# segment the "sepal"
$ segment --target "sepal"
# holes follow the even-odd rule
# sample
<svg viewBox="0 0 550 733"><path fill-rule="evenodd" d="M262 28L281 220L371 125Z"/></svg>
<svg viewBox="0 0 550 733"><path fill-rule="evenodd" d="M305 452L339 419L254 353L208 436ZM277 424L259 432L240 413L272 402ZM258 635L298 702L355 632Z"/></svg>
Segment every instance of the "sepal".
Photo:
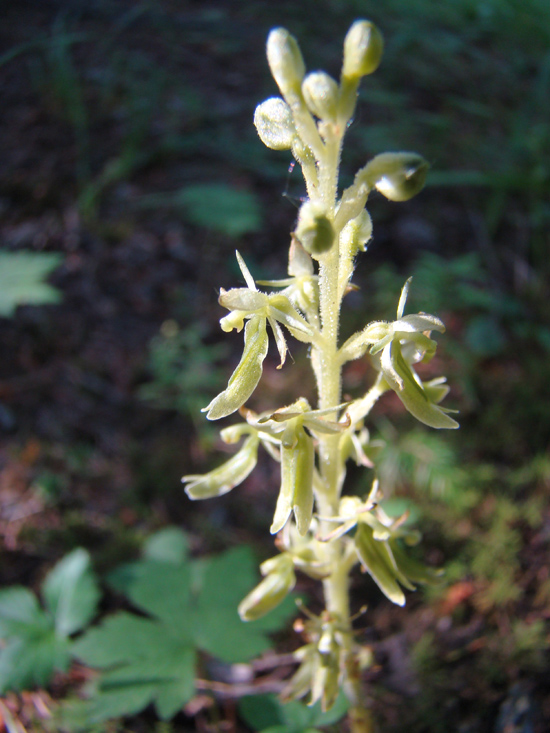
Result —
<svg viewBox="0 0 550 733"><path fill-rule="evenodd" d="M340 235L340 245L348 250L351 258L355 257L359 251L365 252L367 244L371 238L373 229L372 220L368 212L364 209L358 216L348 222L344 227Z"/></svg>
<svg viewBox="0 0 550 733"><path fill-rule="evenodd" d="M296 580L292 559L285 553L266 561L260 566L260 570L265 577L239 604L238 611L242 621L253 621L262 617L279 605L294 587Z"/></svg>
<svg viewBox="0 0 550 733"><path fill-rule="evenodd" d="M294 235L306 251L316 259L330 250L334 243L335 235L333 225L323 209L319 205L315 204L311 201L306 201L302 206L299 213L298 222Z"/></svg>
<svg viewBox="0 0 550 733"><path fill-rule="evenodd" d="M187 475L182 478L182 482L186 483L185 491L191 500L200 500L220 496L225 494L244 481L256 466L259 438L255 433L247 438L239 451L223 465L203 475ZM232 438L225 442L233 442Z"/></svg>

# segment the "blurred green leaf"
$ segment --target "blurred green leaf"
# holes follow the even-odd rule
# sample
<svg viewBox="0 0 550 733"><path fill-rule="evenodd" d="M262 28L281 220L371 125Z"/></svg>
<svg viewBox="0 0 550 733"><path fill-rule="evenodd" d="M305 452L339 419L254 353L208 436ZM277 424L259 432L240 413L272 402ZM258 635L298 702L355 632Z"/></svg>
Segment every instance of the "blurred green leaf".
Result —
<svg viewBox="0 0 550 733"><path fill-rule="evenodd" d="M258 231L262 223L260 208L258 200L252 192L245 190L238 190L224 184L202 184L185 188L177 196L175 200L185 207L188 219L196 225L219 231L235 238L247 233Z"/></svg>
<svg viewBox="0 0 550 733"><path fill-rule="evenodd" d="M310 707L298 701L282 703L276 695L270 694L243 697L239 702L239 712L245 722L256 731L263 733L308 733L318 726L327 726L336 723L346 714L349 704L344 694L340 693L333 707L328 711L323 713L319 702Z"/></svg>
<svg viewBox="0 0 550 733"><path fill-rule="evenodd" d="M164 719L172 717L191 697L194 691L195 653L188 639L179 636L175 627L169 628L161 621L143 618L125 612L121 612L105 620L102 625L91 630L74 645L73 653L87 664L105 670L98 683L96 693L89 702L88 716L91 723L122 715L137 713L153 701L160 717Z"/></svg>
<svg viewBox="0 0 550 733"><path fill-rule="evenodd" d="M75 550L61 560L46 577L42 588L42 592L46 606L54 618L55 627L58 634L62 636L69 636L82 628L89 623L95 614L100 596L100 592L96 579L91 569L89 553L80 548Z"/></svg>
<svg viewBox="0 0 550 733"><path fill-rule="evenodd" d="M102 670L88 708L90 723L116 716L132 714L154 702L160 718L170 719L194 694L194 673L197 650L202 650L228 663L244 662L270 648L267 632L281 627L295 608L291 600L266 623L245 624L236 612L238 604L257 580L256 562L249 547L240 547L215 557L192 561L187 557L187 539L178 528L165 528L146 543L143 560L122 566L108 576L109 584L126 595L135 607L148 615L147 619L124 611L109 617L98 627L90 630L73 645L73 653L85 663Z"/></svg>
<svg viewBox="0 0 550 733"><path fill-rule="evenodd" d="M99 596L97 583L91 569L88 552L78 548L61 560L46 577L42 587L46 611L40 607L36 598L28 589L16 586L0 591L0 632L4 645L0 652L0 692L17 691L37 685L46 685L56 670L64 671L69 667L71 643L69 636L87 624L95 613Z"/></svg>
<svg viewBox="0 0 550 733"><path fill-rule="evenodd" d="M58 303L61 298L59 291L44 281L55 268L59 266L62 260L62 255L55 253L13 252L0 252L0 316L11 317L17 306L23 304L40 305L50 303Z"/></svg>
<svg viewBox="0 0 550 733"><path fill-rule="evenodd" d="M178 527L167 527L153 534L146 542L144 548L144 555L147 559L177 564L184 562L187 557L189 547L186 535Z"/></svg>
<svg viewBox="0 0 550 733"><path fill-rule="evenodd" d="M257 231L261 228L262 220L260 205L258 199L251 191L234 188L224 183L205 183L185 187L174 193L154 194L141 198L140 206L147 208L155 208L162 207L183 209L186 217L189 222L197 226L219 232L233 238L237 238L245 234Z"/></svg>

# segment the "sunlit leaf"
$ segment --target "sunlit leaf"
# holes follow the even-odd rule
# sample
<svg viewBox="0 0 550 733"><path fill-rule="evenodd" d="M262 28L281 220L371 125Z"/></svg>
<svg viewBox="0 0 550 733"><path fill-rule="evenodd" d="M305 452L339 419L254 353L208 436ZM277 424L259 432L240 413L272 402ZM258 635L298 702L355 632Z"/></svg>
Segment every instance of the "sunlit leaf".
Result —
<svg viewBox="0 0 550 733"><path fill-rule="evenodd" d="M12 316L17 306L24 304L39 305L59 302L61 298L60 292L55 288L44 281L50 274L62 262L62 256L57 253L11 252L0 252L0 316L7 317Z"/></svg>

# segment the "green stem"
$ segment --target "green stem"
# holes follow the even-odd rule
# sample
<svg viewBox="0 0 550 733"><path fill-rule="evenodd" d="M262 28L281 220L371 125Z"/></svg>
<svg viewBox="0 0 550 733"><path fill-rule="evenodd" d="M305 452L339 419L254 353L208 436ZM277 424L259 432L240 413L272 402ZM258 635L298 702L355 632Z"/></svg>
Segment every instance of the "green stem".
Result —
<svg viewBox="0 0 550 733"><path fill-rule="evenodd" d="M320 261L320 308L323 342L316 359L319 365L317 372L320 409L328 409L341 403L342 364L338 354L338 338L341 302L343 295L339 286L340 254L337 240L331 249ZM331 575L323 581L327 612L336 619L341 629L342 646L346 669L346 691L351 702L350 723L352 733L367 733L369 715L363 704L360 677L353 651L353 639L350 616L349 591L349 579L350 565L344 556L344 540L333 540L327 544L326 551L332 567ZM340 495L345 473L345 468L339 452L339 436L327 435L319 438L319 465L323 489L316 495L319 515L329 518L338 516ZM338 172L342 139L341 134L326 141L323 159L319 161L319 193L329 215L333 217L336 204ZM326 522L326 528L330 528L330 522Z"/></svg>

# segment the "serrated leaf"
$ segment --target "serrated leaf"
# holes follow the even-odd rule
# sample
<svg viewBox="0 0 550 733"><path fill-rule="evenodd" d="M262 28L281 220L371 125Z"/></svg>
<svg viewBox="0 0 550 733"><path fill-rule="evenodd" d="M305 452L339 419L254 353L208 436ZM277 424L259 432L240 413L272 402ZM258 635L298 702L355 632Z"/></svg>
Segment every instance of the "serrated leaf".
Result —
<svg viewBox="0 0 550 733"><path fill-rule="evenodd" d="M124 611L109 618L100 626L90 630L73 645L73 653L84 662L103 671L97 683L97 694L89 708L90 720L105 720L113 716L134 713L153 701L159 715L166 719L171 718L194 693L195 649L201 649L227 662L245 661L270 647L265 628L276 628L276 622L245 624L239 619L237 605L254 584L257 576L256 563L250 548L240 547L217 557L176 564L147 559L124 566L109 577L110 584L123 591L134 605L153 618L144 618ZM293 603L277 616L279 623L294 611Z"/></svg>
<svg viewBox="0 0 550 733"><path fill-rule="evenodd" d="M10 636L27 635L35 630L40 630L47 626L51 626L40 607L36 597L30 590L21 586L13 586L0 591L0 637L5 638Z"/></svg>
<svg viewBox="0 0 550 733"><path fill-rule="evenodd" d="M241 620L237 612L238 604L254 585L257 579L256 561L249 547L241 547L229 551L208 561L202 574L196 613L196 643L202 649L228 663L245 662L261 653L270 647L270 641L266 634L267 629L274 630L278 626L258 622L246 623ZM287 605L283 612L276 617L282 625L295 608Z"/></svg>
<svg viewBox="0 0 550 733"><path fill-rule="evenodd" d="M73 644L72 650L73 654L90 666L102 669L121 664L136 654L136 650L145 650L149 647L157 648L165 642L166 634L161 625L148 619L126 612L121 612L107 618L102 624L89 630Z"/></svg>
<svg viewBox="0 0 550 733"><path fill-rule="evenodd" d="M61 296L58 290L44 282L45 278L62 262L62 255L55 253L15 252L0 252L0 316L11 317L19 304L32 304L37 305L59 302Z"/></svg>
<svg viewBox="0 0 550 733"><path fill-rule="evenodd" d="M36 686L44 686L49 682L55 670L65 671L69 664L69 643L67 639L56 636L55 631L51 628L37 635L25 637L16 637L10 640L0 652L0 694L10 691L18 691Z"/></svg>
<svg viewBox="0 0 550 733"><path fill-rule="evenodd" d="M127 596L136 607L157 618L180 639L187 640L192 637L192 629L189 621L190 607L190 599L191 571L190 564L180 565L175 565L147 560L140 563L139 573L129 585L126 591Z"/></svg>
<svg viewBox="0 0 550 733"><path fill-rule="evenodd" d="M178 638L161 622L122 612L107 619L102 625L87 632L73 647L73 653L87 664L105 670L98 682L98 688L88 710L90 722L96 722L120 715L129 715L140 711L150 703L154 702L159 716L164 719L172 717L191 697L194 691L195 653L190 644Z"/></svg>
<svg viewBox="0 0 550 733"><path fill-rule="evenodd" d="M61 636L68 636L82 629L95 615L100 595L100 591L94 574L91 568L90 557L86 551L80 548L66 555L48 574L42 586L42 593L46 606L54 618L56 632Z"/></svg>
<svg viewBox="0 0 550 733"><path fill-rule="evenodd" d="M146 558L155 561L177 564L183 563L187 558L189 546L187 538L184 532L177 527L167 527L151 535L145 544L143 553Z"/></svg>

